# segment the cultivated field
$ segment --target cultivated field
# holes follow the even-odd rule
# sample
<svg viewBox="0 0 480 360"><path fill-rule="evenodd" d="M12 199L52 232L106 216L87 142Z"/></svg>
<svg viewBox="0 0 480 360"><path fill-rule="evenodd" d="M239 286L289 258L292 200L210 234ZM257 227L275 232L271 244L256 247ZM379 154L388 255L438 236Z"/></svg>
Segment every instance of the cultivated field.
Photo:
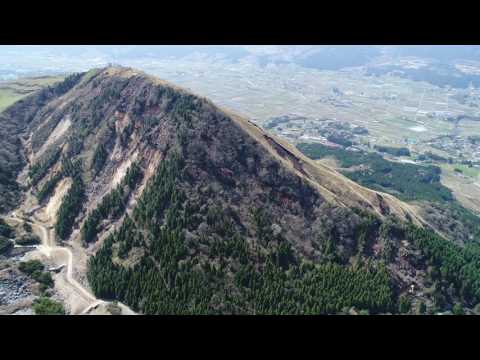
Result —
<svg viewBox="0 0 480 360"><path fill-rule="evenodd" d="M0 111L3 111L4 109L23 97L39 89L43 86L52 84L63 79L62 76L48 76L43 77L27 78L13 81L4 81L0 82Z"/></svg>

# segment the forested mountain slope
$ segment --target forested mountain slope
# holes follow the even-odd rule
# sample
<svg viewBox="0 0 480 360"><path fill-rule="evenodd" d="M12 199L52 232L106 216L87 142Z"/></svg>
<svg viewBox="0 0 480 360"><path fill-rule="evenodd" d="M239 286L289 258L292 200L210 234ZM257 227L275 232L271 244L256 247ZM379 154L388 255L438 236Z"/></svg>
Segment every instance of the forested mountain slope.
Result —
<svg viewBox="0 0 480 360"><path fill-rule="evenodd" d="M210 101L132 69L109 67L70 77L56 87L30 96L10 107L2 114L5 122L23 124L12 136L12 144L18 155L9 171L16 178L24 163L29 162L27 187L36 195L39 203L54 220L57 237L64 242L81 242L90 256L87 274L92 289L98 297L121 300L140 313L176 314L223 313L338 313L354 307L375 313L411 311L420 303L427 304L428 311L445 308L457 302L470 307L480 301L480 287L478 253L476 249L461 249L432 233L408 205L390 195L366 189L328 167L317 165L294 148L238 116L215 106Z"/></svg>

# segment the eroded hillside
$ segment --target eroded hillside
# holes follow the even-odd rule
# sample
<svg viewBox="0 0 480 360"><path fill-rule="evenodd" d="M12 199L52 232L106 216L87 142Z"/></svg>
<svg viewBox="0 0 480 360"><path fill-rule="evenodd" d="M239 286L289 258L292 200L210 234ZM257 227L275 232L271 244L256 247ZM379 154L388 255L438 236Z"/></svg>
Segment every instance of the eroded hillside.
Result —
<svg viewBox="0 0 480 360"><path fill-rule="evenodd" d="M316 164L291 146L240 117L217 107L208 100L131 69L111 67L69 77L62 84L23 99L2 114L6 124L21 123L11 141L18 156L9 172L38 198L27 207L41 207L45 220L54 222L57 238L81 250L79 264L88 264L88 281L96 295L108 299L118 299L142 313L338 313L353 306L373 312L398 312L400 300L410 303L410 310L421 302L432 308L439 305L433 294L441 293L445 304L460 300L469 306L480 300L478 279L461 278L452 292L443 296L443 284L452 274L431 273L427 265L444 266L442 255L424 249L446 241L422 229L424 222L409 206L391 195L367 189L326 166ZM85 269L78 265L79 276L85 275ZM21 174L22 163L29 167ZM465 292L466 282L471 290Z"/></svg>

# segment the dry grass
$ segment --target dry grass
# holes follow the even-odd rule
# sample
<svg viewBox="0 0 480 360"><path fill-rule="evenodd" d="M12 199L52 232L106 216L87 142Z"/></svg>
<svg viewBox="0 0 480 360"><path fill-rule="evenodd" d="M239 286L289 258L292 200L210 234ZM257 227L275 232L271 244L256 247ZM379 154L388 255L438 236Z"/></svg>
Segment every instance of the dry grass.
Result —
<svg viewBox="0 0 480 360"><path fill-rule="evenodd" d="M35 91L40 89L45 86L58 82L65 78L62 76L47 76L43 77L29 78L20 79L13 81L4 82L0 82L0 112L17 101Z"/></svg>
<svg viewBox="0 0 480 360"><path fill-rule="evenodd" d="M378 196L379 194L390 210L390 212L405 220L407 213L416 225L421 226L426 223L414 208L391 195L368 189L354 182L327 165L317 162L308 158L286 141L271 134L268 134L272 139L285 148L293 155L301 161L302 165L308 176L295 169L292 163L278 154L276 150L268 143L264 136L267 133L251 122L223 108L222 111L232 118L240 127L253 137L267 149L270 154L292 171L314 186L319 192L324 197L329 201L340 206L349 207L357 207L368 210L383 218L381 207L381 201Z"/></svg>

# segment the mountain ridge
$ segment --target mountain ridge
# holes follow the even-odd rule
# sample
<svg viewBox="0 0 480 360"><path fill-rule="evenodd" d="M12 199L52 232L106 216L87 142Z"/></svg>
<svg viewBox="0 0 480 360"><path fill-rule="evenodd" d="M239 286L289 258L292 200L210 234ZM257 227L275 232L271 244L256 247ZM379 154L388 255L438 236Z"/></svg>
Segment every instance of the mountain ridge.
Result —
<svg viewBox="0 0 480 360"><path fill-rule="evenodd" d="M398 200L389 194L383 193L365 188L350 180L332 169L311 161L294 147L272 134L266 132L248 120L226 109L216 106L207 99L168 82L129 68L111 66L100 70L91 71L85 75L79 85L88 81L93 81L96 76L116 76L128 79L135 77L146 79L154 84L164 86L187 95L195 96L207 102L213 107L226 114L242 129L252 136L269 150L271 154L297 174L314 184L323 194L331 199L336 199L337 203L348 206L364 202L368 208L383 217L381 206L382 200L386 199L387 207L391 207L394 213L401 218L405 219L405 214L409 214L416 225L420 225L425 222L406 204ZM306 173L292 167L290 163L275 150L277 144L306 166L311 173L309 177ZM45 151L45 146L52 142L55 132L66 123L62 122L62 126L56 126L41 149L34 149L34 145L30 150L33 162ZM339 196L334 193L343 185L345 189L349 189L346 197L358 194L359 199L349 203L348 200L344 203L338 200ZM57 102L61 110L68 102L68 94L64 94ZM48 118L43 126L48 125ZM327 178L332 181L325 181ZM68 130L68 126L63 130ZM40 126L39 131L43 130Z"/></svg>

